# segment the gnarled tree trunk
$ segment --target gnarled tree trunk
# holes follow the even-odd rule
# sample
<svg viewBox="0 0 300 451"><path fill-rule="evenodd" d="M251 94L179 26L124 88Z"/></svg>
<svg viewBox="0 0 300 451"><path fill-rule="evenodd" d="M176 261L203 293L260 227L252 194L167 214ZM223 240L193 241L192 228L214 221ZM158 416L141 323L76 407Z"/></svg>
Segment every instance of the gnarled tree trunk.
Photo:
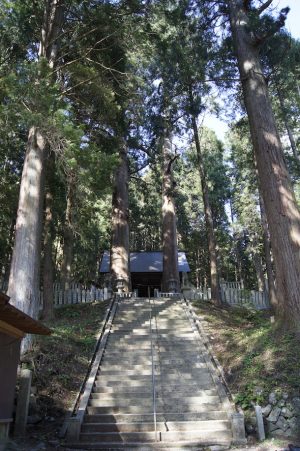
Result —
<svg viewBox="0 0 300 451"><path fill-rule="evenodd" d="M243 91L244 100L249 119L251 135L257 164L260 188L266 211L269 228L274 259L280 315L287 325L299 331L300 329L300 215L287 169L284 161L281 142L278 133L268 93L267 85L260 65L258 48L249 32L249 22L246 7L247 2L240 0L228 0L231 26L238 63Z"/></svg>
<svg viewBox="0 0 300 451"><path fill-rule="evenodd" d="M172 153L172 147L170 133L165 129L165 135L163 139L162 151L163 161L162 196L162 242L163 262L162 291L167 292L180 292L180 285L178 265L178 252L177 241L176 218L175 204L173 195L174 187L172 171L172 167L176 157Z"/></svg>
<svg viewBox="0 0 300 451"><path fill-rule="evenodd" d="M126 292L130 291L131 282L130 281L130 264L129 241L129 215L128 192L128 184L129 176L127 156L127 150L125 142L123 142L122 147L119 153L120 159L120 163L115 174L115 178L114 189L112 199L112 229L111 252L111 272L113 287L116 288L116 283L118 279L122 281L123 289Z"/></svg>

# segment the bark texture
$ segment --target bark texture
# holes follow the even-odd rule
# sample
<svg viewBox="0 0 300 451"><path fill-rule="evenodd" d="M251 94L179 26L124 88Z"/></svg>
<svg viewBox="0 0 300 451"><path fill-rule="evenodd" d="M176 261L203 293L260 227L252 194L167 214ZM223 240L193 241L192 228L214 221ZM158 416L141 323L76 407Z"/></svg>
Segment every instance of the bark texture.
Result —
<svg viewBox="0 0 300 451"><path fill-rule="evenodd" d="M200 176L203 200L204 206L207 235L209 255L210 267L211 289L212 302L217 305L221 305L221 298L219 286L219 282L217 258L216 243L213 220L213 216L211 207L210 203L209 194L207 183L207 178L202 155L196 119L193 115L192 121L197 157L199 172Z"/></svg>
<svg viewBox="0 0 300 451"><path fill-rule="evenodd" d="M130 281L130 263L129 240L129 215L128 192L128 187L129 175L126 144L123 143L119 154L120 158L120 163L116 171L114 189L112 199L112 230L111 253L111 271L112 281L114 289L116 284L117 279L122 279L124 291L126 292L130 291L131 282Z"/></svg>
<svg viewBox="0 0 300 451"><path fill-rule="evenodd" d="M76 178L74 173L70 173L67 178L67 192L66 207L63 240L63 257L61 269L61 286L68 290L71 279L71 275L73 256L73 242L74 238L73 227L73 217L75 198L75 190Z"/></svg>
<svg viewBox="0 0 300 451"><path fill-rule="evenodd" d="M284 161L281 142L278 133L268 93L267 85L261 69L258 49L249 31L247 11L243 0L228 0L231 26L243 91L244 100L248 115L252 140L256 159L260 187L268 222L274 259L280 315L286 324L299 331L300 327L300 253L300 216L287 169Z"/></svg>
<svg viewBox="0 0 300 451"><path fill-rule="evenodd" d="M8 294L11 299L10 303L33 318L37 318L39 309L40 254L42 225L44 176L43 172L45 156L45 148L46 144L44 138L37 128L32 127L29 132L28 141L21 181L16 225L15 238L8 288ZM29 347L31 341L28 335L25 341Z"/></svg>
<svg viewBox="0 0 300 451"><path fill-rule="evenodd" d="M178 252L177 241L176 218L175 204L173 195L174 189L174 185L172 173L172 168L175 158L172 152L172 147L170 135L167 131L163 141L162 151L163 161L162 196L162 241L163 263L162 290L164 292L168 292L172 291L176 292L180 292L180 285L178 265Z"/></svg>
<svg viewBox="0 0 300 451"><path fill-rule="evenodd" d="M54 318L54 294L53 290L54 276L53 247L53 204L52 185L51 180L55 164L53 153L48 161L46 179L45 209L44 232L44 250L43 273L43 302L42 319L48 320Z"/></svg>

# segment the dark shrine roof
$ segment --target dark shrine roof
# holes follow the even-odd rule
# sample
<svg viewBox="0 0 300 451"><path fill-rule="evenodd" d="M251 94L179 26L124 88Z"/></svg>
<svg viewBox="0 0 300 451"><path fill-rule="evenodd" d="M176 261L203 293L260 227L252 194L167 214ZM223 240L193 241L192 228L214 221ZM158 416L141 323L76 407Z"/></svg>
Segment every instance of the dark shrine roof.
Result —
<svg viewBox="0 0 300 451"><path fill-rule="evenodd" d="M138 252L130 252L130 271L133 273L162 272L163 270L163 259L162 252L151 252L142 251ZM190 268L186 258L185 252L178 252L178 262L179 272L190 272ZM108 273L110 270L110 255L109 251L104 251L101 262L100 269L100 273Z"/></svg>
<svg viewBox="0 0 300 451"><path fill-rule="evenodd" d="M40 322L32 318L24 313L20 310L10 304L9 303L9 297L3 293L0 292L0 320L8 324L25 333L37 334L44 335L51 335L51 330L45 326Z"/></svg>

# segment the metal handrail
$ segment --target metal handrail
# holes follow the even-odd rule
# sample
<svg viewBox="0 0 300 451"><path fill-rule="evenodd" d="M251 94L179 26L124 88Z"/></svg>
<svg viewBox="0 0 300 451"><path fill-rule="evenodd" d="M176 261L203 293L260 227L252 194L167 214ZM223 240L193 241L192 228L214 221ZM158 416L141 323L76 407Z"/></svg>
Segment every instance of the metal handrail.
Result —
<svg viewBox="0 0 300 451"><path fill-rule="evenodd" d="M156 391L155 370L154 359L153 344L152 323L152 309L151 300L149 296L150 315L149 313L150 325L150 330L151 350L152 370L152 391L153 411L154 430L155 432L155 441L157 442L157 424L156 403Z"/></svg>

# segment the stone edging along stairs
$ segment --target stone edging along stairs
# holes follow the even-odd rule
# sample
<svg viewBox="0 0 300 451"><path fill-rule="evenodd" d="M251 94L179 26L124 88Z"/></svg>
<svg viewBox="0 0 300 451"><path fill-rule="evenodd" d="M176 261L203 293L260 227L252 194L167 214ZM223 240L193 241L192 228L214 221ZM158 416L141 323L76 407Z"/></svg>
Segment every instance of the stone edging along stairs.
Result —
<svg viewBox="0 0 300 451"><path fill-rule="evenodd" d="M113 305L82 395L73 416L68 421L67 439L69 447L85 449L170 449L176 447L193 448L201 446L218 445L228 447L233 443L245 443L243 417L234 411L211 358L203 337L187 301L180 299L155 299L133 298L115 300Z"/></svg>

